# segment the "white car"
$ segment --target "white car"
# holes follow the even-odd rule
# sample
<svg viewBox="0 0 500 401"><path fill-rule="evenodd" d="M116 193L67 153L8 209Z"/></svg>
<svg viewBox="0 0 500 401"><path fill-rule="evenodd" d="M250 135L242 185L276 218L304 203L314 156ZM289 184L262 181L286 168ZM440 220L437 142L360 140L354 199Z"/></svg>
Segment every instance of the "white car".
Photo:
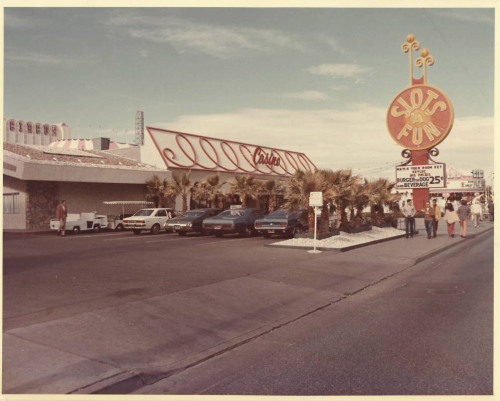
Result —
<svg viewBox="0 0 500 401"><path fill-rule="evenodd" d="M123 224L126 229L133 230L134 234L140 234L144 230L149 230L153 234L158 234L165 224L168 219L172 218L172 214L173 210L169 208L148 208L144 209L139 209L133 216L123 219Z"/></svg>

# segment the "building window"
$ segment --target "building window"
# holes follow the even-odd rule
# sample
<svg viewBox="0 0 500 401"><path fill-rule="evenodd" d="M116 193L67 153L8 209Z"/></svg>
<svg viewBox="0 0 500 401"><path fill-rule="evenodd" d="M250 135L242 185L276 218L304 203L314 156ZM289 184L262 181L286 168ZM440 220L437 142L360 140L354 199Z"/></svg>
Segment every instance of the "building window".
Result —
<svg viewBox="0 0 500 401"><path fill-rule="evenodd" d="M18 214L19 212L19 193L10 193L6 194L3 194L3 214Z"/></svg>

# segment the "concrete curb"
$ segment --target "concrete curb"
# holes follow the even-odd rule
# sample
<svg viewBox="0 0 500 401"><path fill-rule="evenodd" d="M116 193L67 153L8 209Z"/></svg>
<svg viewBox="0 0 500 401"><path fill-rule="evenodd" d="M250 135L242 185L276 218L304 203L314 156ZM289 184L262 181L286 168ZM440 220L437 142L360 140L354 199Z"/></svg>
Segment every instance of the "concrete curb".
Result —
<svg viewBox="0 0 500 401"><path fill-rule="evenodd" d="M344 252L355 249L384 242L405 237L405 234L395 236L376 240L363 243L345 247L340 248L322 247L316 247L316 249L321 251L340 252ZM307 246L279 245L271 244L265 244L264 246L268 247L283 248L294 249L311 250L315 247Z"/></svg>

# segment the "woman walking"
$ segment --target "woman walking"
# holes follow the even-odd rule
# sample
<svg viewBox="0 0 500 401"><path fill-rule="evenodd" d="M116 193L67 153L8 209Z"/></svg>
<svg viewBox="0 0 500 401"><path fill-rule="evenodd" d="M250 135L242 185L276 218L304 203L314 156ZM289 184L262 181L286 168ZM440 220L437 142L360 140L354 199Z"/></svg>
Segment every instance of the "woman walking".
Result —
<svg viewBox="0 0 500 401"><path fill-rule="evenodd" d="M461 202L461 206L458 208L457 213L459 218L460 228L460 235L462 238L466 238L467 231L467 227L468 219L469 221L471 215L471 211L469 206L467 206L467 202L466 200L462 200Z"/></svg>
<svg viewBox="0 0 500 401"><path fill-rule="evenodd" d="M459 218L458 216L456 211L455 213L452 203L447 203L444 218L447 224L447 226L449 237L453 238L455 234L455 223L461 220Z"/></svg>

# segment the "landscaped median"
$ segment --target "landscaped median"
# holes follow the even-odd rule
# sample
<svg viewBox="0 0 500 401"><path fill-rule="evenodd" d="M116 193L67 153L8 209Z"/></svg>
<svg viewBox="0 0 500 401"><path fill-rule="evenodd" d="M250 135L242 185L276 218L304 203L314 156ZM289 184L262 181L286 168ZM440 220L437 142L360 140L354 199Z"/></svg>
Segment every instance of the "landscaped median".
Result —
<svg viewBox="0 0 500 401"><path fill-rule="evenodd" d="M340 234L321 240L316 240L316 249L324 251L337 251L341 252L376 243L403 237L405 236L405 232L401 230L391 227L387 227L381 228L373 226L372 230L351 234L340 231ZM294 238L287 240L265 245L267 246L280 247L285 247L308 250L314 248L314 239L308 238Z"/></svg>

